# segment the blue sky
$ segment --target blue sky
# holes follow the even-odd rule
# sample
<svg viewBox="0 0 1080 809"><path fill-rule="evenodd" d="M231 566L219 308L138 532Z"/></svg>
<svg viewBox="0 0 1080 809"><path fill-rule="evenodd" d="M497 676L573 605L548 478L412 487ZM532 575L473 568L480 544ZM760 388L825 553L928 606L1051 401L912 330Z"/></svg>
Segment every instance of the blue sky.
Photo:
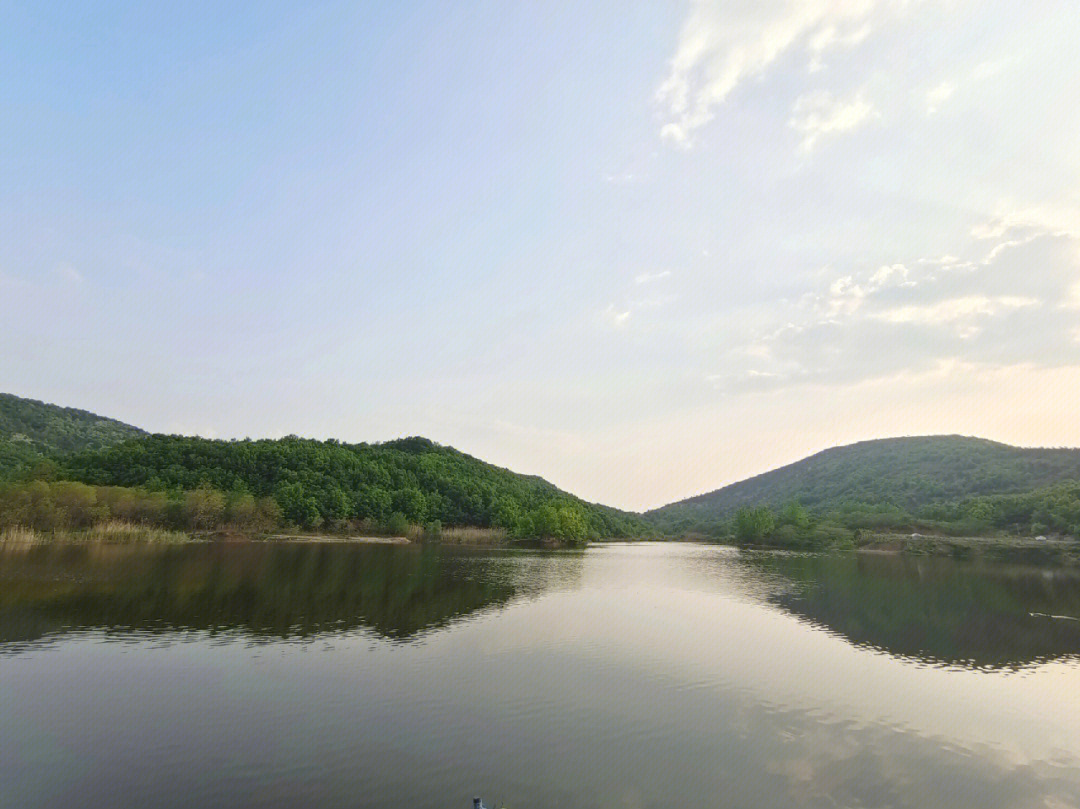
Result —
<svg viewBox="0 0 1080 809"><path fill-rule="evenodd" d="M887 435L956 431L1024 444L1080 444L1080 104L1080 15L1070 1L1041 4L864 0L700 3L367 3L0 3L0 389L111 415L151 429L227 437L297 434L357 441L419 433L517 470L540 474L590 499L638 509L703 491L837 443Z"/></svg>

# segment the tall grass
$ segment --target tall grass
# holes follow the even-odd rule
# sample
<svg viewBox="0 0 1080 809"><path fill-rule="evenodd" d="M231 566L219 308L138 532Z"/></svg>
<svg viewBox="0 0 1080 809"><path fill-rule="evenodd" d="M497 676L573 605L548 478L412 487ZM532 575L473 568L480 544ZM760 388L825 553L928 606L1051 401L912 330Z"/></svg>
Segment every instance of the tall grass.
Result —
<svg viewBox="0 0 1080 809"><path fill-rule="evenodd" d="M42 544L56 542L169 543L190 542L191 536L184 532L165 529L114 520L97 524L87 529L75 530L64 529L52 531L41 531L21 526L8 527L0 531L0 544Z"/></svg>
<svg viewBox="0 0 1080 809"><path fill-rule="evenodd" d="M508 537L507 530L500 528L458 527L446 527L439 531L438 540L446 544L497 544L505 542Z"/></svg>

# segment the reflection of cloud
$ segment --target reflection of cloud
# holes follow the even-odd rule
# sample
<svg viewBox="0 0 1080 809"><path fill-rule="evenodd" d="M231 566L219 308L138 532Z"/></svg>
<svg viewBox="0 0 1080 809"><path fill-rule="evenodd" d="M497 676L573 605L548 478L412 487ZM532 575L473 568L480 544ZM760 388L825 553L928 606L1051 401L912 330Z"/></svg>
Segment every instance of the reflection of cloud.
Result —
<svg viewBox="0 0 1080 809"><path fill-rule="evenodd" d="M763 724L784 724L775 730L785 742L769 752L763 766L782 783L793 806L842 806L913 807L939 804L942 785L948 784L948 806L1009 807L1073 806L1080 797L1080 783L1055 762L1031 760L1022 755L990 749L966 750L950 740L929 737L886 723L848 722L791 711L764 720ZM754 733L768 732L759 726Z"/></svg>

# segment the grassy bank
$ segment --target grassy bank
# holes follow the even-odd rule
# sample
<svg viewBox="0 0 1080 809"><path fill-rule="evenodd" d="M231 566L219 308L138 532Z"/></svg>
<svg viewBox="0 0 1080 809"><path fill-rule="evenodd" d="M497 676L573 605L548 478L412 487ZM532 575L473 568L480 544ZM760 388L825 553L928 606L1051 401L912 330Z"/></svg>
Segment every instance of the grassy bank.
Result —
<svg viewBox="0 0 1080 809"><path fill-rule="evenodd" d="M1073 564L1080 564L1080 542L1068 537L1043 538L1010 536L956 536L861 532L855 543L857 550L899 553L920 556L945 556L962 559L995 559L1015 561L1050 562Z"/></svg>
<svg viewBox="0 0 1080 809"><path fill-rule="evenodd" d="M389 544L438 544L489 547L504 547L524 545L555 548L580 546L585 543L556 539L522 539L513 537L503 529L472 527L452 527L433 532L420 526L410 525L399 533L388 533L373 526L342 526L340 530L316 532L286 527L270 532L257 532L234 526L219 527L211 530L180 530L118 520L111 520L87 526L44 529L21 525L10 525L0 528L0 545L22 544L26 545L100 542L111 543L142 543L173 544L187 542L245 541L268 542L359 542Z"/></svg>
<svg viewBox="0 0 1080 809"><path fill-rule="evenodd" d="M35 544L105 542L120 543L167 543L172 544L191 541L197 538L191 533L119 521L111 521L80 529L58 529L47 531L21 526L12 526L0 530L0 544Z"/></svg>

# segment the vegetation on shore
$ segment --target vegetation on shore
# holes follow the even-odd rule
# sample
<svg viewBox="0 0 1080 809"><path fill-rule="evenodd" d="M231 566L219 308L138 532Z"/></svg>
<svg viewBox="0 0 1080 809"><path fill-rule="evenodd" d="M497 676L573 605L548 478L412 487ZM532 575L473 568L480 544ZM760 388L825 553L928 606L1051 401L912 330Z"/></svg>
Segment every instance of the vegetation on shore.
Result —
<svg viewBox="0 0 1080 809"><path fill-rule="evenodd" d="M693 534L743 545L808 549L862 546L870 534L908 535L921 534L945 537L991 537L1080 536L1080 450L1015 448L980 439L944 436L874 441L829 450L780 469L708 494L649 512L646 516L663 534Z"/></svg>
<svg viewBox="0 0 1080 809"><path fill-rule="evenodd" d="M499 528L514 538L549 537L570 541L640 532L645 526L638 516L583 501L536 477L519 475L422 438L410 438L373 445L299 439L225 441L152 434L98 450L77 453L64 460L60 475L91 484L136 487L150 491L187 492L207 488L228 497L248 495L257 499L271 498L280 508L283 523L304 528L340 529L350 523L378 526L392 533L403 533L409 525L419 525L432 535L451 527Z"/></svg>
<svg viewBox="0 0 1080 809"><path fill-rule="evenodd" d="M55 529L48 531L42 531L22 526L12 526L0 529L0 545L11 544L82 543L104 542L113 543L163 543L172 544L191 541L192 535L188 532L112 520L95 524L83 529Z"/></svg>
<svg viewBox="0 0 1080 809"><path fill-rule="evenodd" d="M275 497L256 497L240 489L223 492L204 485L188 491L177 489L161 491L137 487L95 486L75 481L34 480L0 484L0 542L85 541L91 540L172 542L198 536L217 535L258 537L278 532L300 537L314 530L339 536L392 536L460 544L497 544L513 539L532 538L526 534L512 534L504 527L443 526L436 520L423 525L409 522L397 511L384 520L346 518L307 526L288 522ZM573 545L581 541L577 535L557 535L553 533L537 535Z"/></svg>
<svg viewBox="0 0 1080 809"><path fill-rule="evenodd" d="M648 528L640 516L585 502L536 477L517 474L422 438L408 438L374 445L300 439L221 441L190 437L155 435L94 414L3 394L0 398L0 481L9 481L0 488L0 527L18 525L41 532L82 531L111 520L174 531L233 531L246 534L291 531L420 536L451 542L492 542L507 539L546 538L578 544L592 538L641 534Z"/></svg>
<svg viewBox="0 0 1080 809"><path fill-rule="evenodd" d="M1019 540L1050 537L1074 542L1080 535L1080 481L1070 481L1030 492L975 497L929 505L913 513L893 506L850 504L822 513L809 510L793 499L776 510L769 506L741 507L730 518L692 527L688 532L744 546L789 548L803 550L865 547L884 538L887 546L915 553L930 552L936 538L940 550L966 547L965 541L973 537L994 540L1016 544Z"/></svg>
<svg viewBox="0 0 1080 809"><path fill-rule="evenodd" d="M820 549L861 547L872 535L966 537L1080 536L1080 449L1020 449L980 439L951 436L886 439L831 449L790 465L704 495L638 515L586 502L537 477L516 474L420 437L377 444L352 444L296 438L231 441L147 434L137 428L81 411L0 394L0 482L0 530L29 529L41 536L70 537L125 524L146 532L259 535L304 533L395 536L474 544L543 538L571 545L601 538L693 536L750 547Z"/></svg>

